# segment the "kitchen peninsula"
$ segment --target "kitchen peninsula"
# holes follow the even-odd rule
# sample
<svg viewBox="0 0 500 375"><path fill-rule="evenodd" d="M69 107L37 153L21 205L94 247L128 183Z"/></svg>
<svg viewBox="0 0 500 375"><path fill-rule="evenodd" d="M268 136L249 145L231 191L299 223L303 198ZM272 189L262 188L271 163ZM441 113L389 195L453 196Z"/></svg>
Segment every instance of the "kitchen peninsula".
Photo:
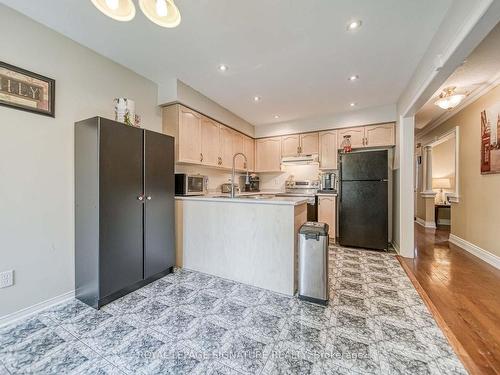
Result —
<svg viewBox="0 0 500 375"><path fill-rule="evenodd" d="M293 295L296 287L297 234L300 227L307 220L307 210L306 199L299 197L253 197L249 196L233 198L204 196L202 197L176 197L176 238L177 266L241 282L288 295Z"/></svg>

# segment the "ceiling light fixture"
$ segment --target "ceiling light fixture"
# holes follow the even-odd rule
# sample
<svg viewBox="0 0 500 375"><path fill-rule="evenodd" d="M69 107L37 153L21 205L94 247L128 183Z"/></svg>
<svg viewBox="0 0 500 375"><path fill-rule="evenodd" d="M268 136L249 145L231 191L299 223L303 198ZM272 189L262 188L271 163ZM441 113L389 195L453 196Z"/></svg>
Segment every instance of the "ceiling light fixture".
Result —
<svg viewBox="0 0 500 375"><path fill-rule="evenodd" d="M349 77L348 80L351 81L355 81L359 79L359 75L353 75Z"/></svg>
<svg viewBox="0 0 500 375"><path fill-rule="evenodd" d="M261 97L259 96L254 96L253 100L256 102L259 102L261 99Z"/></svg>
<svg viewBox="0 0 500 375"><path fill-rule="evenodd" d="M347 29L348 31L352 31L360 28L362 24L362 21L360 20L356 20L358 21L352 21L347 25Z"/></svg>
<svg viewBox="0 0 500 375"><path fill-rule="evenodd" d="M350 102L350 107L354 107L358 104L354 102L353 102L351 104Z"/></svg>
<svg viewBox="0 0 500 375"><path fill-rule="evenodd" d="M181 16L179 11L173 0L139 0L139 5L141 10L149 20L160 26L168 28L173 28L179 25L181 21Z"/></svg>
<svg viewBox="0 0 500 375"><path fill-rule="evenodd" d="M279 119L280 116L278 115L274 115L274 116L275 119Z"/></svg>
<svg viewBox="0 0 500 375"><path fill-rule="evenodd" d="M100 11L107 16L115 20L120 21L130 21L135 17L136 11L135 7L132 0L91 0L94 6Z"/></svg>
<svg viewBox="0 0 500 375"><path fill-rule="evenodd" d="M439 96L439 99L434 104L438 106L443 109L448 110L453 108L459 105L466 96L466 94L460 94L455 92L456 87L449 87L444 89Z"/></svg>
<svg viewBox="0 0 500 375"><path fill-rule="evenodd" d="M228 66L224 64L220 64L218 68L220 70L218 71L224 72L228 70Z"/></svg>

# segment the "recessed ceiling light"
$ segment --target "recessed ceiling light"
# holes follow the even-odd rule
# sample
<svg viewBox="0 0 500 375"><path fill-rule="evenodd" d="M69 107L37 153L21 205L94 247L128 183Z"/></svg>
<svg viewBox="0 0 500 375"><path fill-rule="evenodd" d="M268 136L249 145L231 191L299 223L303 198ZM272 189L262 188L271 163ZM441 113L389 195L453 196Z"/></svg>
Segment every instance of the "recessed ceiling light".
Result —
<svg viewBox="0 0 500 375"><path fill-rule="evenodd" d="M275 119L279 119L280 116L278 115L274 115L274 116Z"/></svg>
<svg viewBox="0 0 500 375"><path fill-rule="evenodd" d="M352 31L360 28L362 24L362 21L360 20L356 20L358 21L351 21L347 26L347 30Z"/></svg>
<svg viewBox="0 0 500 375"><path fill-rule="evenodd" d="M228 70L228 66L224 64L220 64L218 68L220 70L218 71L224 72Z"/></svg>
<svg viewBox="0 0 500 375"><path fill-rule="evenodd" d="M261 99L261 97L259 96L254 96L253 100L256 102L259 102Z"/></svg>
<svg viewBox="0 0 500 375"><path fill-rule="evenodd" d="M355 81L359 79L359 75L353 75L349 77L348 80L351 81Z"/></svg>
<svg viewBox="0 0 500 375"><path fill-rule="evenodd" d="M168 28L173 28L179 25L181 21L181 16L179 10L175 4L173 0L139 0L139 4L140 8L146 17L151 21L160 26Z"/></svg>
<svg viewBox="0 0 500 375"><path fill-rule="evenodd" d="M357 104L358 103L352 102L350 103L350 107L355 107Z"/></svg>

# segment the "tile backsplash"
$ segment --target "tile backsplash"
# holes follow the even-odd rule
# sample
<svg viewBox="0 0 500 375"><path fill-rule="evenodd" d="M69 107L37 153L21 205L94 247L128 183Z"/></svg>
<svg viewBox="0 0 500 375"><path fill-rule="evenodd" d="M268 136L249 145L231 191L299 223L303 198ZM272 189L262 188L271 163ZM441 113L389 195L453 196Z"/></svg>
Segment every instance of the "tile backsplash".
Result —
<svg viewBox="0 0 500 375"><path fill-rule="evenodd" d="M260 178L260 191L284 191L285 187L285 181L291 176L293 176L295 180L314 180L319 178L319 169L318 165L291 165L287 166L283 166L283 171L280 173L264 173L258 174ZM218 169L195 165L180 165L176 165L176 173L199 174L208 176L208 189L209 193L221 192L221 184L231 181L231 172L218 170Z"/></svg>

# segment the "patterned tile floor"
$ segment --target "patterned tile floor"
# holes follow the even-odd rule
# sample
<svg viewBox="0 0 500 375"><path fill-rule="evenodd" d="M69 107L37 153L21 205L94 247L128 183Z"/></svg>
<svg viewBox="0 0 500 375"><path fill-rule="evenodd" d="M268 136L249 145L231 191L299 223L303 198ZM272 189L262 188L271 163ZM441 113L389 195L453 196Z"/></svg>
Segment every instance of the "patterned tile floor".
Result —
<svg viewBox="0 0 500 375"><path fill-rule="evenodd" d="M331 300L328 309L256 288L195 272L179 271L163 278L96 311L75 300L45 311L17 324L0 329L0 374L215 374L466 374L464 369L394 256L376 252L330 247Z"/></svg>

